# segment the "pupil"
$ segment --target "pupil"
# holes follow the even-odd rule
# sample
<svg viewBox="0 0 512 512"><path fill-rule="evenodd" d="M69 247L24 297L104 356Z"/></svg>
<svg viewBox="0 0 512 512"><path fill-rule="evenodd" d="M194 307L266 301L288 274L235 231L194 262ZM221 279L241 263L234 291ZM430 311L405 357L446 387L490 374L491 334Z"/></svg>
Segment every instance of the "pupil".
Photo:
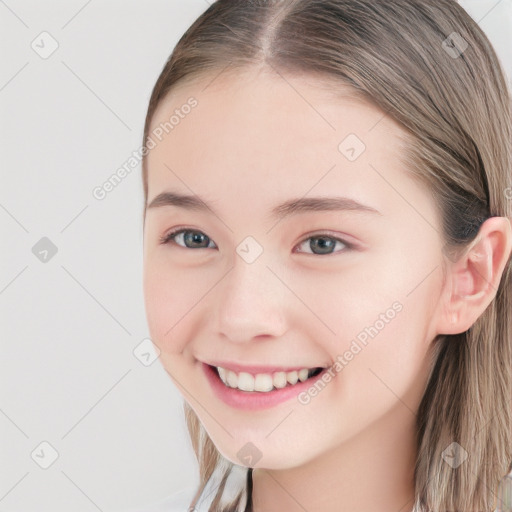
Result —
<svg viewBox="0 0 512 512"><path fill-rule="evenodd" d="M331 239L326 238L322 238L316 237L318 238L313 238L310 244L311 249L313 250L314 248L319 249L322 254L328 254L333 247L335 243L335 241Z"/></svg>
<svg viewBox="0 0 512 512"><path fill-rule="evenodd" d="M207 239L206 235L196 232L187 232L186 236L185 237L186 242L190 242L192 244L196 243L200 244L202 240ZM206 243L207 247L208 243Z"/></svg>

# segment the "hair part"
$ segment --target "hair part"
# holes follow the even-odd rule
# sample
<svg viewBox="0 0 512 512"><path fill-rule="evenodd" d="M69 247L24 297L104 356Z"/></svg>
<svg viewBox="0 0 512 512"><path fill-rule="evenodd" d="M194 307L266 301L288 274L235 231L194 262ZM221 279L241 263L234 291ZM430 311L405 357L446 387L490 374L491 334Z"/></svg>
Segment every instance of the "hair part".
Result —
<svg viewBox="0 0 512 512"><path fill-rule="evenodd" d="M504 192L511 187L512 156L511 151L512 127L510 94L505 75L491 43L480 28L455 0L288 0L217 0L189 27L172 52L154 86L148 108L144 132L145 146L154 112L170 91L201 79L252 68L268 68L282 74L321 77L336 90L336 83L378 108L401 125L407 135L401 157L409 174L423 183L438 207L446 258L454 257L475 238L481 225L488 217L503 216L512 219L511 204ZM430 512L494 510L498 481L512 469L512 332L511 263L509 259L494 299L470 329L458 335L439 335L433 342L433 366L417 416L418 454L415 468L416 508ZM192 507L216 469L226 463L188 404L184 403L187 425L200 468L200 485ZM221 504L225 477L210 510L229 511L251 509L250 484L241 490L238 501ZM467 460L455 469L445 463L441 453L454 441L470 452ZM467 48L456 57L442 43L455 33L467 41ZM147 202L148 180L147 158L142 159L145 206ZM230 462L223 469L226 478L234 466Z"/></svg>

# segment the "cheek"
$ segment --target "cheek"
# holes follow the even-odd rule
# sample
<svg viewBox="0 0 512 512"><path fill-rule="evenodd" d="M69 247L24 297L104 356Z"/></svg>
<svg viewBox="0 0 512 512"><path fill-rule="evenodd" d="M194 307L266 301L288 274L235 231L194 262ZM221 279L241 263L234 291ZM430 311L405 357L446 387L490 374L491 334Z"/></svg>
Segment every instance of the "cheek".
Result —
<svg viewBox="0 0 512 512"><path fill-rule="evenodd" d="M345 259L339 268L330 268L324 272L305 272L294 275L292 285L296 293L318 318L319 322L315 322L313 314L308 316L314 324L325 332L325 325L331 329L331 337L337 345L341 341L349 344L351 339L358 337L364 340L366 328L376 324L379 331L389 330L390 326L400 319L397 310L402 308L409 300L407 296L412 287L413 282L411 266L399 261L398 254L382 253L374 255L363 255L351 261ZM403 268L408 268L410 272L405 272Z"/></svg>
<svg viewBox="0 0 512 512"><path fill-rule="evenodd" d="M147 258L144 269L144 297L147 321L152 339L162 352L171 353L178 353L182 351L187 340L194 339L194 329L200 328L197 322L197 312L201 302L215 282L214 276L198 269L181 269L167 259L156 256Z"/></svg>
<svg viewBox="0 0 512 512"><path fill-rule="evenodd" d="M386 274L374 273L373 286L367 293L353 292L353 302L343 302L348 314L344 316L343 325L340 331L336 353L344 356L345 364L341 380L347 394L355 400L354 405L359 407L366 403L373 404L384 410L400 402L404 407L415 410L421 398L430 368L429 349L432 317L435 313L435 299L441 285L441 271L436 271L419 285L418 272L410 266L403 267L401 272ZM419 265L424 271L423 279L433 269Z"/></svg>
<svg viewBox="0 0 512 512"><path fill-rule="evenodd" d="M440 290L442 277L440 267L431 273L436 266L425 254L421 260L412 261L409 256L397 252L377 255L363 265L355 265L340 272L318 277L303 277L298 288L321 321L331 328L329 351L333 357L347 353L348 367L359 368L355 373L367 377L369 367L383 367L391 377L405 365L417 367L422 361L427 348L429 327ZM311 316L311 339L319 339L318 332L314 335L314 326L326 333L325 328ZM323 344L328 346L325 338Z"/></svg>
<svg viewBox="0 0 512 512"><path fill-rule="evenodd" d="M144 275L144 296L147 321L153 342L158 346L161 351L173 351L173 344L177 340L176 333L182 326L183 322L180 318L186 319L186 311L184 307L188 303L187 292L191 295L190 288L185 286L178 273L166 271L157 265L148 261ZM178 351L180 347L174 347Z"/></svg>

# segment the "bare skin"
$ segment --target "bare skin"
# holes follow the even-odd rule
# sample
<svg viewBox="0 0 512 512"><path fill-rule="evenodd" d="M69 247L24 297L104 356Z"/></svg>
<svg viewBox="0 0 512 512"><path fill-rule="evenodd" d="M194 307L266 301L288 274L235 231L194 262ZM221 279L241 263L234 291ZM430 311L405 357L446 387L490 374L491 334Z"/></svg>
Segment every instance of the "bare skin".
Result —
<svg viewBox="0 0 512 512"><path fill-rule="evenodd" d="M213 76L177 89L160 104L151 124L155 128L193 95L199 103L148 155L149 181L148 204L164 190L201 196L217 213L188 210L175 206L152 207L146 211L144 238L144 290L148 324L162 363L224 457L242 466L238 452L251 441L261 455L254 465L254 512L410 512L414 497L413 473L416 454L416 413L429 376L433 341L437 335L462 332L471 326L493 298L512 247L511 227L508 218L488 219L467 253L457 262L446 260L447 275L442 275L443 251L440 219L431 195L408 176L400 158L404 133L398 125L373 106L357 101L338 85L336 98L327 85L310 77L282 77L267 70L253 70L245 74ZM333 365L339 355L347 363L318 394L304 404L294 399L262 411L242 411L229 406L214 395L200 364L221 359L242 364L279 364L309 367ZM278 222L271 217L271 209L291 198L348 197L379 211L310 211L287 215ZM164 245L158 239L179 226L204 235L204 246L185 245L183 234ZM264 252L250 265L236 253L237 246L249 235L255 239ZM351 133L367 146L357 159L357 138L339 150L339 145ZM318 254L318 238L333 245L331 254ZM378 332L364 344L359 341L372 325ZM389 321L377 323L382 314ZM359 351L351 350L358 339Z"/></svg>

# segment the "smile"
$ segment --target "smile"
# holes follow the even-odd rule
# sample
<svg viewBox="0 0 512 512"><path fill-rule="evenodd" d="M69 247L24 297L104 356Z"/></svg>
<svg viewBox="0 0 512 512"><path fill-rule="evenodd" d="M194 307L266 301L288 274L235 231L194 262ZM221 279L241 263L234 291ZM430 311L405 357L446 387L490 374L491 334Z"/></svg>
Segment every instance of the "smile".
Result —
<svg viewBox="0 0 512 512"><path fill-rule="evenodd" d="M270 392L276 389L281 389L287 386L292 386L297 384L297 382L304 382L308 379L317 375L324 369L322 368L314 368L310 369L306 368L287 372L263 373L253 374L245 372L236 372L220 367L215 367L220 378L225 385L231 388L236 388L243 391L252 392Z"/></svg>
<svg viewBox="0 0 512 512"><path fill-rule="evenodd" d="M276 372L272 374L258 374L254 375L243 372L239 374L229 370L225 370L224 381L219 372L224 369L201 362L203 371L215 396L227 405L236 409L253 411L274 407L282 403L296 398L300 393L305 391L324 375L328 368L301 369L287 372ZM284 373L286 380L283 387L279 388L274 385L276 378L278 386L283 384ZM253 388L248 391L240 387ZM229 380L236 385L231 387ZM265 389L260 391L254 388Z"/></svg>

